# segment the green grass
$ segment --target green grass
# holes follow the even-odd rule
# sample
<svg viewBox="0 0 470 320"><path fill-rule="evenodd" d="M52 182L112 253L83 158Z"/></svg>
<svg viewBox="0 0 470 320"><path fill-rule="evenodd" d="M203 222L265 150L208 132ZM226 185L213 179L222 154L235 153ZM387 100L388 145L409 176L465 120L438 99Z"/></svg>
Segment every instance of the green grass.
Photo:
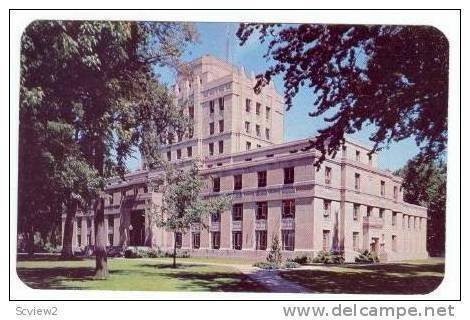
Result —
<svg viewBox="0 0 470 320"><path fill-rule="evenodd" d="M312 292L325 293L373 294L426 294L431 292L439 286L443 279L444 275L444 259L429 259L427 260L417 260L386 264L331 266L321 268L318 270L296 270L282 271L281 276L288 280L295 282L307 288Z"/></svg>
<svg viewBox="0 0 470 320"><path fill-rule="evenodd" d="M252 281L237 270L228 266L217 266L205 265L189 259L177 259L178 264L176 269L171 268L171 259L108 259L110 277L106 280L93 280L94 270L94 260L90 259L62 261L56 258L50 257L37 257L30 260L20 259L17 263L17 272L21 280L27 285L33 288L44 289L76 289L159 291L199 291L254 292L265 291L264 287Z"/></svg>

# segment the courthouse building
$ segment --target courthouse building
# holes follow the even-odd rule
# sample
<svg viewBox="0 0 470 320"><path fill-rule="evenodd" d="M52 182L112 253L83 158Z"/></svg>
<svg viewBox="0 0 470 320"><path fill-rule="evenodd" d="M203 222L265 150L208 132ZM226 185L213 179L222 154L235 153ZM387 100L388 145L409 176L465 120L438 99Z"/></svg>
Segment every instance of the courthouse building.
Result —
<svg viewBox="0 0 470 320"><path fill-rule="evenodd" d="M175 235L152 225L148 212L152 205L161 203L161 192L149 190L148 183L159 179L163 173L158 170L148 170L143 159L142 169L127 175L124 181L118 178L110 179L107 189L111 196L106 200L105 215L109 246L149 246L171 251L175 240L178 248L189 251L191 255L212 256L256 256L263 258L269 249L274 236L278 235L285 258L305 255L314 256L322 250L341 250L347 261L353 261L359 250L367 249L377 252L383 261L427 258L426 237L427 209L403 201L402 179L377 167L377 154L369 155L370 147L349 139L335 157L327 157L318 170L312 165L319 152L305 147L311 145L308 139L284 142L284 101L272 85L265 87L260 95L253 93L254 75L247 75L243 68L234 66L211 56L204 56L190 63L191 76L178 76L174 89L178 103L187 105L186 112L194 120L194 127L187 135L168 142L162 151L168 160L185 167L195 158L201 159L201 174L206 181L205 198L225 194L232 198L231 209L208 216L207 229L195 224L185 233ZM94 244L92 213L80 213L75 221L73 243L76 248Z"/></svg>

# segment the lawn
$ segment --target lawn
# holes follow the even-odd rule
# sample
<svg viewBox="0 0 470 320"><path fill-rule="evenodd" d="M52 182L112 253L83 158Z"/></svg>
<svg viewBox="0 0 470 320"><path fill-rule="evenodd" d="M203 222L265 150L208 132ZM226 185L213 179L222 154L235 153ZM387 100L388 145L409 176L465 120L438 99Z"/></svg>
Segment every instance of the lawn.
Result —
<svg viewBox="0 0 470 320"><path fill-rule="evenodd" d="M22 281L30 287L40 289L81 289L159 291L195 291L256 292L265 291L264 287L252 281L236 269L229 266L204 265L196 260L181 259L176 269L171 268L171 259L127 259L117 258L108 260L110 273L109 280L94 280L94 259L82 259L63 261L50 256L46 257L39 256L32 259L20 259L17 263L17 272Z"/></svg>
<svg viewBox="0 0 470 320"><path fill-rule="evenodd" d="M309 292L324 293L374 294L426 294L432 292L442 282L444 275L444 259L433 259L424 260L408 261L397 263L366 265L350 265L322 267L317 270L298 270L282 271L281 276L286 279L299 284L309 289Z"/></svg>

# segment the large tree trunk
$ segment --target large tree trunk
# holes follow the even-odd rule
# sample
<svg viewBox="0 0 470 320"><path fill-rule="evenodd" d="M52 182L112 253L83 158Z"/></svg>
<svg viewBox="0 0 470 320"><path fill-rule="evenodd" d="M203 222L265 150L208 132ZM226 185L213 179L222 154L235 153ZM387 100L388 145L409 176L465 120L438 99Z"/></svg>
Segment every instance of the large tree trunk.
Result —
<svg viewBox="0 0 470 320"><path fill-rule="evenodd" d="M173 256L173 268L176 268L176 253L177 249L176 236L176 232L174 232L174 239Z"/></svg>
<svg viewBox="0 0 470 320"><path fill-rule="evenodd" d="M105 234L104 215L104 197L99 197L96 201L94 208L95 230L95 242L94 251L96 259L95 276L96 279L105 279L108 277L107 256L106 248L107 240L107 235Z"/></svg>
<svg viewBox="0 0 470 320"><path fill-rule="evenodd" d="M67 203L66 212L66 217L64 225L63 235L62 250L61 254L63 258L70 258L74 256L73 248L72 243L73 245L73 229L77 208L77 201L72 200Z"/></svg>
<svg viewBox="0 0 470 320"><path fill-rule="evenodd" d="M34 226L32 223L31 226L27 229L29 229L25 236L27 237L26 246L27 252L30 257L34 255L34 232L35 234Z"/></svg>

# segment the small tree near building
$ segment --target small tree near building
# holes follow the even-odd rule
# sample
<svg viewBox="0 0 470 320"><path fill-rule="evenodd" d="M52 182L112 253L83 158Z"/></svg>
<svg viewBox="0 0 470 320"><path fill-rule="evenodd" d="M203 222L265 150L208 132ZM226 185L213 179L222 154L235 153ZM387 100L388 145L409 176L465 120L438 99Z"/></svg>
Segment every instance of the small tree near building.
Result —
<svg viewBox="0 0 470 320"><path fill-rule="evenodd" d="M282 261L281 247L278 235L277 234L273 236L271 247L266 259L269 263L275 264L277 266L281 265Z"/></svg>
<svg viewBox="0 0 470 320"><path fill-rule="evenodd" d="M188 169L184 169L176 168L169 163L165 164L165 179L164 183L161 210L154 210L155 220L157 227L161 227L174 234L173 257L173 267L176 268L176 233L184 234L189 230L191 226L199 224L202 228L206 228L205 219L211 212L220 212L229 206L229 198L225 196L215 197L217 198L204 199L202 195L204 183L199 173L199 163L195 160Z"/></svg>

